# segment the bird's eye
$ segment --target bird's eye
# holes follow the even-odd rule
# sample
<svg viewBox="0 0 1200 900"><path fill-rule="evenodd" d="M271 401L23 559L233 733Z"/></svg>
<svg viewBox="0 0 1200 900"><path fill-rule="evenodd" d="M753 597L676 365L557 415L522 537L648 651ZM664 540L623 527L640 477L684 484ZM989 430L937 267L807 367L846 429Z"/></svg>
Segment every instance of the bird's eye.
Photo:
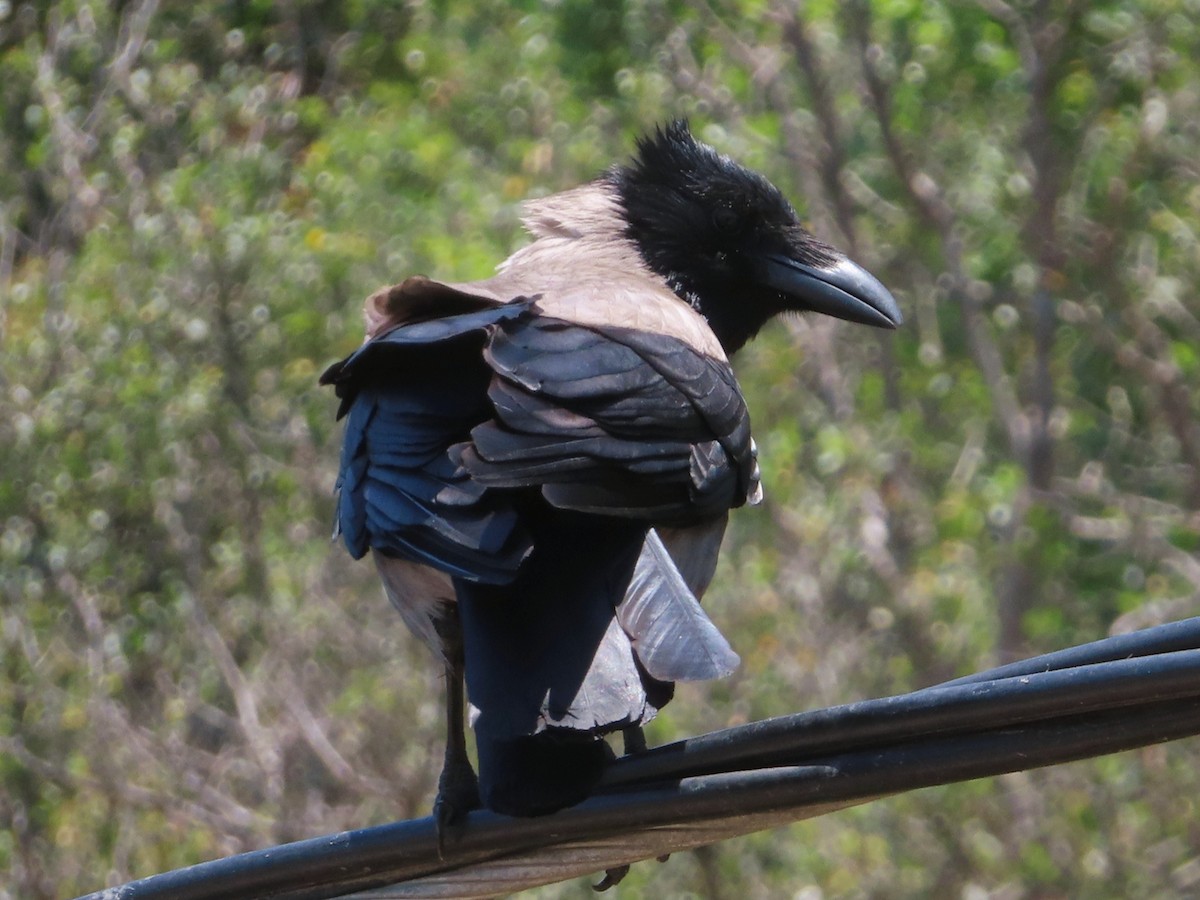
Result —
<svg viewBox="0 0 1200 900"><path fill-rule="evenodd" d="M741 229L742 223L741 218L736 211L728 207L717 207L712 215L712 220L714 225L719 231L729 234L737 234Z"/></svg>

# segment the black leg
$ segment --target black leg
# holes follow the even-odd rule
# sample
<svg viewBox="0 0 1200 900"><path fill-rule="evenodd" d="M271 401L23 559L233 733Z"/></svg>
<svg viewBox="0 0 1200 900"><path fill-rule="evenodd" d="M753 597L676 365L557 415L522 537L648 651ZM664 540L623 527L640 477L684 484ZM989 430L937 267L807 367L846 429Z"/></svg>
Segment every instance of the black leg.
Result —
<svg viewBox="0 0 1200 900"><path fill-rule="evenodd" d="M464 665L461 633L456 606L449 606L445 617L438 622L438 633L442 638L446 659L446 739L444 761L434 808L439 856L443 855L447 835L452 836L463 823L468 812L479 807L480 802L477 777L468 758L465 731Z"/></svg>
<svg viewBox="0 0 1200 900"><path fill-rule="evenodd" d="M644 730L640 725L632 725L622 730L624 749L625 755L637 754L647 751L647 745ZM593 890L600 892L606 891L621 882L628 873L630 868L629 864L606 869L603 879L597 884L593 885Z"/></svg>
<svg viewBox="0 0 1200 900"><path fill-rule="evenodd" d="M641 753L647 751L647 745L644 730L640 725L634 725L626 728L622 731L625 755L629 755Z"/></svg>

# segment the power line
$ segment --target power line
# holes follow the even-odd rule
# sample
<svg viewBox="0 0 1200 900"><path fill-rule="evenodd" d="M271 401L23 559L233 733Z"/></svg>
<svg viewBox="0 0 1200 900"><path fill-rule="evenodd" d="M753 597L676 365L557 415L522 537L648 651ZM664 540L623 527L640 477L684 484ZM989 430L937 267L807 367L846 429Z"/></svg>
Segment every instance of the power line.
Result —
<svg viewBox="0 0 1200 900"><path fill-rule="evenodd" d="M1086 758L1200 734L1200 616L1060 651L908 694L860 702L761 721L684 740L615 761L595 797L547 818L515 819L477 810L439 859L433 820L426 818L334 834L204 863L90 894L80 900L236 900L313 900L336 897L489 897L599 871L781 825L904 791Z"/></svg>

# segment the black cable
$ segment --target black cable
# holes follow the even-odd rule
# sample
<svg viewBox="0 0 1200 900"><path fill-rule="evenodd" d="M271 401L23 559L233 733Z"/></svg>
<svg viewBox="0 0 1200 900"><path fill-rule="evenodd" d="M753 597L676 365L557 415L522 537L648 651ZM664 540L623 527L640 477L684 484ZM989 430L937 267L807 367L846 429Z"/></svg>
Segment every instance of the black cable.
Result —
<svg viewBox="0 0 1200 900"><path fill-rule="evenodd" d="M87 896L84 900L250 900L319 900L387 886L386 897L485 897L543 884L793 821L898 792L1089 757L1200 733L1200 619L1192 619L1074 648L908 694L781 717L693 738L616 761L605 780L603 792L571 809L543 818L511 819L485 811L470 814L462 836L439 859L432 818L356 830L234 856L154 876Z"/></svg>
<svg viewBox="0 0 1200 900"><path fill-rule="evenodd" d="M1192 617L1088 643L1027 659L943 683L936 687L944 687L1119 660L1200 648L1200 617Z"/></svg>
<svg viewBox="0 0 1200 900"><path fill-rule="evenodd" d="M620 758L604 776L605 789L651 780L776 765L785 760L794 765L819 755L875 746L889 746L935 733L958 733L1023 724L1072 712L1113 709L1160 699L1200 697L1200 650L1186 650L978 682L958 682L899 696L865 701L750 723L655 748L637 756Z"/></svg>

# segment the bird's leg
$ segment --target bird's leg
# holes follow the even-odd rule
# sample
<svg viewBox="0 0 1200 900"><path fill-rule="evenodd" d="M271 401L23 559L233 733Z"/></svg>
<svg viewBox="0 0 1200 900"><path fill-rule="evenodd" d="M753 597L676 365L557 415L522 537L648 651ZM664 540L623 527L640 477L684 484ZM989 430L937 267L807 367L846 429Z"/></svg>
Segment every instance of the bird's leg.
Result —
<svg viewBox="0 0 1200 900"><path fill-rule="evenodd" d="M625 755L630 755L642 753L647 750L647 742L645 736L644 729L639 725L632 725L623 729L622 733Z"/></svg>
<svg viewBox="0 0 1200 900"><path fill-rule="evenodd" d="M455 836L463 824L467 813L480 806L478 780L468 757L465 732L464 659L461 629L456 606L451 605L437 624L437 630L442 640L446 663L446 739L444 760L434 807L439 858L443 855L447 835Z"/></svg>
<svg viewBox="0 0 1200 900"><path fill-rule="evenodd" d="M625 755L639 754L648 750L644 730L640 725L632 725L622 730L622 735ZM597 892L604 892L621 882L630 870L630 866L627 864L607 869L601 881L593 886L593 890Z"/></svg>

